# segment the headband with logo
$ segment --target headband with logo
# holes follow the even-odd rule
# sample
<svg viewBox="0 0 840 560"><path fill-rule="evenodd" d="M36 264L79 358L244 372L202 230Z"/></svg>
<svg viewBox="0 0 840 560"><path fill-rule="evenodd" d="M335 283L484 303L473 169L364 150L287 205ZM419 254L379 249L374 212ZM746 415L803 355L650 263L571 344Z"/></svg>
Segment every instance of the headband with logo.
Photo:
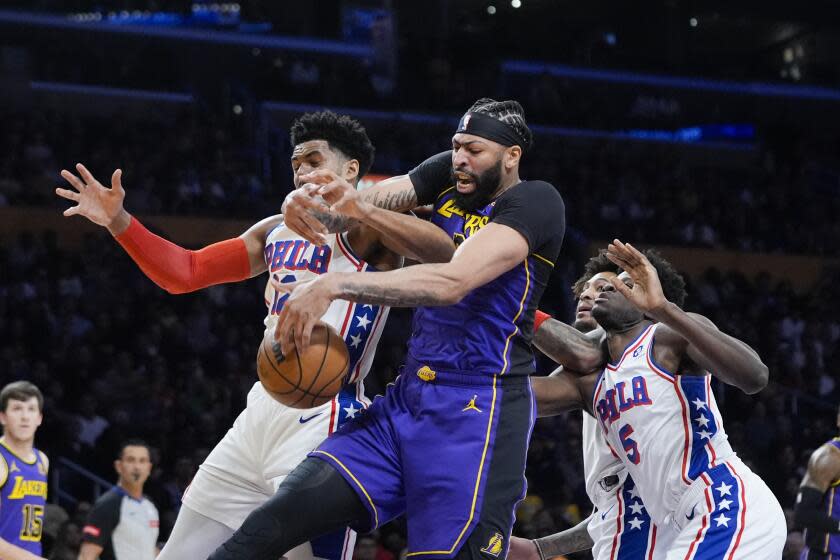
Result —
<svg viewBox="0 0 840 560"><path fill-rule="evenodd" d="M459 123L456 133L463 133L475 135L498 143L505 146L509 146L518 145L524 150L530 147L528 141L512 127L495 118L480 113L468 112L462 118Z"/></svg>

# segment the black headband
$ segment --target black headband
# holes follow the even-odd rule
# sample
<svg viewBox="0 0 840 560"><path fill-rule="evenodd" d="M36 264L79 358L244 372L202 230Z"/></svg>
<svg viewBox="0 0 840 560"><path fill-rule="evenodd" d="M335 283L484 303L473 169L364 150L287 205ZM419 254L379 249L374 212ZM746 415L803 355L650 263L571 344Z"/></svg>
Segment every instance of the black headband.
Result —
<svg viewBox="0 0 840 560"><path fill-rule="evenodd" d="M505 146L509 146L518 145L524 150L530 147L527 139L520 134L512 127L497 119L481 113L468 112L462 118L459 123L456 133L463 133L475 135L498 143Z"/></svg>

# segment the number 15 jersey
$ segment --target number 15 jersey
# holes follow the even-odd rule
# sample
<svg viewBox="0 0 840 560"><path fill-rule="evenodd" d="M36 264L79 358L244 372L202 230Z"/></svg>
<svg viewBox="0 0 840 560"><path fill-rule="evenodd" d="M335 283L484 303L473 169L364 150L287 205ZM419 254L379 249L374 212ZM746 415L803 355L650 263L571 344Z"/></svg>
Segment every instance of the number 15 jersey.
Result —
<svg viewBox="0 0 840 560"><path fill-rule="evenodd" d="M47 468L45 455L36 449L32 449L36 457L34 461L28 461L16 455L0 441L0 537L12 544L39 556L41 555L41 541L44 511L47 494Z"/></svg>

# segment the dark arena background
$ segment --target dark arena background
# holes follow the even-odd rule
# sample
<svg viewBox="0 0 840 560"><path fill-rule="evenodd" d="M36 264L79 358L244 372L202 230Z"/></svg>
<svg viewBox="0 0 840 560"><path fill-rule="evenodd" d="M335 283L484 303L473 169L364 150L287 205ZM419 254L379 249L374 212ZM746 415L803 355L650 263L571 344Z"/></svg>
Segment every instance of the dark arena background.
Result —
<svg viewBox="0 0 840 560"><path fill-rule="evenodd" d="M355 117L366 127L377 152L368 182L406 173L429 156L447 149L462 113L479 97L520 100L535 138L534 149L523 157L522 176L550 181L565 200L567 226L563 249L539 308L569 322L575 305L570 288L588 258L614 238L661 250L688 279L686 309L701 313L757 350L770 372L770 384L754 396L718 382L712 383L734 449L774 492L789 521L785 559L799 558L805 541L792 512L810 454L836 434L840 388L840 260L840 5L832 0L793 2L660 0L629 2L546 0L351 0L206 2L135 0L5 0L0 8L0 381L31 380L45 396L44 419L34 443L50 457L49 492L42 537L44 558L75 559L91 504L116 481L113 462L123 441L137 437L149 443L154 468L143 490L160 512L159 543L165 544L192 476L238 415L255 380L255 352L263 336L265 277L172 296L149 281L104 228L61 213L71 204L54 193L67 185L58 173L81 161L105 184L116 167L122 168L126 208L151 230L192 250L238 235L258 220L279 212L291 185L289 125L299 114L326 108ZM574 526L592 512L583 479L580 411L537 421L527 455L528 494L518 509L514 535L535 538ZM392 309L364 388L371 399L394 380L404 357L412 309ZM358 540L354 559L394 560L406 557L406 525L401 518ZM546 375L556 366L537 352L537 374ZM592 558L587 551L566 558Z"/></svg>

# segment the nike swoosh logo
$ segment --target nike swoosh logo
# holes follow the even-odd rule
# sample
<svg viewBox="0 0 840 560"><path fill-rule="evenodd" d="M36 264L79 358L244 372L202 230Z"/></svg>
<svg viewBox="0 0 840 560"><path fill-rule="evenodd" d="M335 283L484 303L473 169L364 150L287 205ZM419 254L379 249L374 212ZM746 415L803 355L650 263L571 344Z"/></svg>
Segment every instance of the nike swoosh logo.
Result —
<svg viewBox="0 0 840 560"><path fill-rule="evenodd" d="M696 505L692 507L691 514L689 515L687 514L685 515L686 519L690 521L694 519L695 515L695 511Z"/></svg>
<svg viewBox="0 0 840 560"><path fill-rule="evenodd" d="M601 515L602 520L604 520L606 516L615 506L615 504L612 505L612 506Z"/></svg>
<svg viewBox="0 0 840 560"><path fill-rule="evenodd" d="M319 412L305 419L302 415L299 419L299 422L302 424L308 422L316 417L320 416L323 412Z"/></svg>

